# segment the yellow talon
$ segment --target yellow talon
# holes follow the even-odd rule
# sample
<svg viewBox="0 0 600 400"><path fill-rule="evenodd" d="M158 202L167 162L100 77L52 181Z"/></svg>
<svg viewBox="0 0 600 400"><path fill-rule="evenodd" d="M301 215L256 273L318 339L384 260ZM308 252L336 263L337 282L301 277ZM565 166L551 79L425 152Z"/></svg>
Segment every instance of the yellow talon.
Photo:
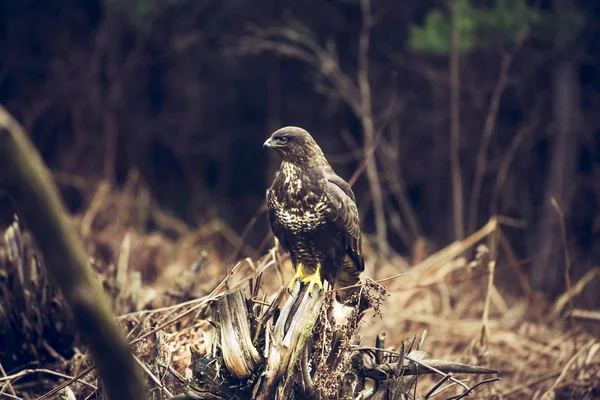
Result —
<svg viewBox="0 0 600 400"><path fill-rule="evenodd" d="M288 286L288 291L292 292L294 288L297 281L299 280L303 281L305 277L303 269L303 264L299 263L297 267L295 275L290 282Z"/></svg>
<svg viewBox="0 0 600 400"><path fill-rule="evenodd" d="M316 269L315 273L302 279L303 283L308 283L308 294L312 294L314 286L318 286L320 288L318 289L323 289L323 284L321 280L321 267L318 263Z"/></svg>

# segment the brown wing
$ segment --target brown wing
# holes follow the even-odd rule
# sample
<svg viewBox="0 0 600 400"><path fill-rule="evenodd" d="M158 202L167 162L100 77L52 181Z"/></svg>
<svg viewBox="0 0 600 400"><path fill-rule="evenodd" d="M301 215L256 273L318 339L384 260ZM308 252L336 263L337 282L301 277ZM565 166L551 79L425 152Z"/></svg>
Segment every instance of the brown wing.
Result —
<svg viewBox="0 0 600 400"><path fill-rule="evenodd" d="M347 182L334 173L326 174L327 182L326 189L328 196L336 210L336 216L335 220L345 232L346 252L354 262L358 271L364 271L364 261L362 253L362 241L359 223L359 216L354 194Z"/></svg>

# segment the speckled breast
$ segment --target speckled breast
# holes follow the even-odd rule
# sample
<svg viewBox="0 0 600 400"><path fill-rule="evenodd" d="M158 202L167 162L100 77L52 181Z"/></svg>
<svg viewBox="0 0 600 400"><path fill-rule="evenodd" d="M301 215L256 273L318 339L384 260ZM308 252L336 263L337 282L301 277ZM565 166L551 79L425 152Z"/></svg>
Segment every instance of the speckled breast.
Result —
<svg viewBox="0 0 600 400"><path fill-rule="evenodd" d="M327 224L327 213L331 204L323 193L315 202L308 201L308 197L312 195L304 194L299 191L298 195L304 195L298 198L293 193L289 192L289 196L283 200L274 191L269 197L270 206L274 209L276 221L292 234L302 236L322 229Z"/></svg>
<svg viewBox="0 0 600 400"><path fill-rule="evenodd" d="M325 245L322 234L327 226L331 211L331 204L320 182L320 177L310 176L295 168L283 166L277 179L270 191L268 200L269 206L274 212L275 222L286 230L286 236L291 236L291 240L289 240L290 250L298 261L310 264L315 264L322 261L327 250L320 247Z"/></svg>

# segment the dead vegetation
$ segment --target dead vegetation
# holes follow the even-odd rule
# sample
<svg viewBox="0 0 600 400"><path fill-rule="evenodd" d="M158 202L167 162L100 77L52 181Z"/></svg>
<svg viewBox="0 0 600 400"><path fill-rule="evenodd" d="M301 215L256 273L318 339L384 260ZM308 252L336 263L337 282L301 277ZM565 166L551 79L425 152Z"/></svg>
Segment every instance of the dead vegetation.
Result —
<svg viewBox="0 0 600 400"><path fill-rule="evenodd" d="M552 307L530 292L529 301L506 295L495 287L491 274L496 243L503 243L500 223L495 219L468 239L452 244L402 272L394 259L383 263L380 270L384 277L367 290L382 300L376 312L363 313L335 304L330 291L310 298L297 291L290 295L282 288L292 271L288 261L274 249L258 260L247 259L232 265L216 257L212 241L218 230L204 236L190 229L179 235L165 229L148 234L135 229L132 221L125 223L115 215L135 209L139 196L107 190L98 209L73 218L74 225L83 236L124 333L129 340L153 398L273 398L275 392L320 398L454 398L468 394L470 398L595 398L600 382L600 341L564 319L566 305L594 276L583 278ZM77 400L102 395L102 389L89 355L76 336L61 298L46 274L28 233L17 221L5 231L0 253L2 288L2 347L0 357L4 371L0 381L0 393L10 398L45 399L69 389ZM461 256L475 246L477 250L471 262ZM82 234L82 220L91 221L86 235ZM376 287L385 287L386 296L372 292ZM477 372L490 373L477 379ZM499 375L500 381L488 382ZM524 292L530 289L521 282ZM433 366L437 372L425 368Z"/></svg>
<svg viewBox="0 0 600 400"><path fill-rule="evenodd" d="M229 176L234 176L228 134L213 138L193 134L205 114L219 115L213 93L227 91L213 82L250 79L264 85L255 75L238 76L243 67L208 80L196 72L205 60L234 60L229 54L207 52L194 29L170 38L164 29L142 29L130 49L120 43L121 20L110 12L86 40L90 43L49 62L49 83L22 86L39 102L11 101L29 123L44 138L53 130L65 131L52 120L64 110L73 117L75 146L56 146L56 158L67 160L54 177L83 192L88 209L71 220L89 255L146 382L149 398L306 398L525 398L597 398L600 387L600 341L582 329L582 319L598 324L598 311L575 308L572 300L600 275L593 258L577 262L570 256L564 210L584 209L562 192L569 179L593 194L593 172L575 174L572 162L582 140L592 142L593 128L575 140L566 140L576 129L577 103L569 100L581 85L575 75L581 64L539 61L537 53L511 67L526 38L522 37L512 50L501 49L497 83L488 82L496 62L459 56L459 15L452 15L452 45L448 68L426 58L393 52L392 60L378 60L368 54L389 53L389 45L374 28L382 20L371 14L370 0L361 0L357 46L344 46L339 34L313 35L316 25L282 27L258 24L244 35L236 52L277 54L267 67L269 92L269 124L279 124L288 72L279 57L298 60L314 73L316 91L347 107L361 123L363 146L346 130L340 135L362 162L350 182L365 169L369 186L362 203L372 202L378 252L366 251L376 283L363 289L369 293L381 283L388 292L367 315L335 305L330 292L311 298L298 291L289 297L281 288L292 268L278 249L243 251L250 229L239 235L207 210L223 199L229 177L212 198L195 161L181 163L196 192L184 196L201 207L202 227L192 228L162 211L131 163L153 153L146 136L156 127L156 137L193 160L208 160L206 146L219 150L215 163ZM77 335L69 309L47 271L30 234L25 218L6 228L0 250L0 395L9 398L74 398L106 398L90 356ZM532 288L501 226L513 222L495 218L468 238L484 216L517 209L531 224L524 253L535 261L530 281L554 295L564 267L565 293L549 305ZM177 110L181 126L173 129L173 113L136 112L140 93L121 90L125 81L143 82L148 56L176 66L155 80L174 82L163 108ZM446 230L438 221L452 214L455 243L430 255L416 211L404 192L418 186L428 198L443 199L432 207L425 202L420 216L430 215L429 234ZM559 126L550 173L527 174L535 147L549 139L544 119ZM190 21L204 13L219 21L219 12L181 8L150 26L194 26ZM392 232L413 251L411 268L398 259L374 260L380 254L388 255L388 234ZM289 97L294 109L305 111L312 102L327 121L321 128L327 132L339 128L332 113L322 113L323 103L299 92ZM513 83L543 100L527 98L519 108L524 117L511 123ZM387 74L398 69L408 82L424 78L416 98L434 98L433 103L409 100L408 85ZM177 56L146 54L146 40L161 48L186 36ZM494 280L511 268L519 294L496 287ZM532 74L544 75L546 67L553 70L554 90L528 83ZM476 169L460 164L460 148L471 144L477 157ZM541 217L531 194L531 176L546 193ZM114 191L119 161L131 172L121 192ZM451 164L452 202L439 182L447 179L447 163ZM418 147L399 131L404 130L413 138L428 136L431 144ZM235 131L238 127L211 123L224 129L211 129L210 120L200 132ZM210 32L207 26L203 37L239 36L240 32ZM582 227L595 218L594 206L581 215ZM489 184L493 187L489 212L478 213L488 201ZM181 184L154 192L180 194ZM470 187L470 174L474 176L468 205L461 194ZM490 93L471 92L469 86L494 88ZM472 374L499 371L500 382L493 373L476 380ZM93 78L100 75L107 59L107 82ZM57 100L55 87L65 86L67 94ZM246 20L250 4L235 11ZM554 115L544 111L549 98L555 107ZM107 181L96 188L92 178L101 176ZM450 122L450 139L444 140L445 122ZM17 62L14 74L19 80L23 63ZM579 265L586 275L572 273L571 267ZM35 234L40 248L48 237ZM62 17L54 30L70 24ZM489 94L489 107L478 104ZM200 107L198 92L208 96ZM238 263L241 254L256 255ZM180 82L196 89L181 91ZM224 242L236 252L223 252ZM513 161L518 174L508 173ZM62 284L66 299L71 287ZM409 175L399 169L411 165ZM143 176L159 175L152 169ZM160 39L145 34L156 31ZM116 54L128 54L122 62Z"/></svg>

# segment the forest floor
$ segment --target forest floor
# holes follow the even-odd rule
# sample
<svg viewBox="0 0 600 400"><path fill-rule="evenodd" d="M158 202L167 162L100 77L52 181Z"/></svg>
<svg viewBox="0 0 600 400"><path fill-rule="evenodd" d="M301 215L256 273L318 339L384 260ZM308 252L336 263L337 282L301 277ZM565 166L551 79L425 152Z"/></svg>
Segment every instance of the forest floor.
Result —
<svg viewBox="0 0 600 400"><path fill-rule="evenodd" d="M600 339L589 333L578 320L567 317L570 306L569 299L577 295L585 284L599 274L593 270L552 305L530 290L525 279L518 280L520 295L508 294L495 286L493 277L510 269L519 277L519 263L514 259L510 266L492 263L495 239L504 251L510 253L510 246L496 234L499 221L493 220L473 236L417 260L410 266L400 257L375 262L373 250L366 248L367 274L388 290L380 314L367 313L358 332L362 346L375 346L376 336L386 334L385 347L395 351L405 339L427 332L423 349L435 359L467 363L497 370L501 380L477 388L468 398L545 399L564 398L591 399L600 397ZM243 246L243 238L219 220L195 230L150 205L136 189L114 192L100 185L85 213L73 217L73 225L82 238L111 299L114 311L134 345L140 364L162 352L166 354L172 369L185 376L190 374L190 344L201 350L211 329L206 306L217 293L236 287L246 288L262 274L257 300L268 303L292 276L292 267L284 254L265 248L261 256L240 261L224 259L219 251L225 243L234 248ZM57 339L69 325L59 313L52 317L40 318L59 296L31 297L25 289L21 299L11 290L0 293L4 311L12 306L25 308L2 323L5 329L13 329L13 347L2 346L0 358L4 371L0 370L0 397L34 399L87 370L92 363L75 339ZM97 377L90 371L70 386L79 400L96 391ZM10 244L0 244L0 276L7 285L15 285L14 255L11 263L5 250ZM441 377L431 375L420 379L416 389L421 398ZM149 368L147 380L166 383L170 378ZM140 228L149 217L158 228L152 233L144 233ZM433 398L445 398L457 393L455 387ZM349 309L340 306L335 309L341 321ZM456 375L471 385L478 381L472 377ZM54 292L38 282L35 287ZM44 274L37 270L37 279L43 279ZM463 254L475 254L472 260Z"/></svg>

